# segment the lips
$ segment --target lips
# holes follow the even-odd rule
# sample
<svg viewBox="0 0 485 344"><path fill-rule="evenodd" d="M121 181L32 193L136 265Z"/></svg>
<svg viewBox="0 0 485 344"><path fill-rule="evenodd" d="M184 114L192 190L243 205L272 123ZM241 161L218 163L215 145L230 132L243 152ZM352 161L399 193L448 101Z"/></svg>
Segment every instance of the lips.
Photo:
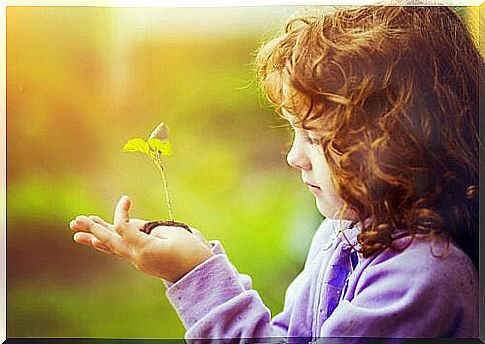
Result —
<svg viewBox="0 0 485 344"><path fill-rule="evenodd" d="M311 187L312 187L320 189L321 188L316 185L316 184L306 181L304 181L305 184Z"/></svg>
<svg viewBox="0 0 485 344"><path fill-rule="evenodd" d="M319 193L321 192L321 188L315 184L312 183L307 181L304 181L304 183L308 186L311 191L315 193Z"/></svg>

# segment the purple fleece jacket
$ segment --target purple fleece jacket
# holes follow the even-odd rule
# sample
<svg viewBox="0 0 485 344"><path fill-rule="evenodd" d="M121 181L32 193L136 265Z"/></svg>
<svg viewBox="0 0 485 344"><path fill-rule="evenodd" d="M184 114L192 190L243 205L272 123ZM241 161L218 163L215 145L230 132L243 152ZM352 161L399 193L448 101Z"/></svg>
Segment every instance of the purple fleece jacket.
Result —
<svg viewBox="0 0 485 344"><path fill-rule="evenodd" d="M180 317L186 329L185 339L196 339L294 337L316 338L325 337L391 337L398 338L421 337L478 337L479 319L479 299L478 274L470 258L451 241L446 255L437 257L446 245L443 240L437 240L432 246L430 238L416 236L410 246L401 251L388 249L365 259L359 252L354 264L349 263L350 246L340 233L332 243L331 236L339 230L339 221L326 219L322 223L315 234L302 272L292 281L286 292L284 310L273 318L257 292L251 286L251 277L238 273L228 259L220 243L216 241L212 242L215 255L195 268L174 284L166 282L166 295ZM358 228L345 230L346 237L355 244ZM409 241L408 237L396 240L396 244L405 246Z"/></svg>

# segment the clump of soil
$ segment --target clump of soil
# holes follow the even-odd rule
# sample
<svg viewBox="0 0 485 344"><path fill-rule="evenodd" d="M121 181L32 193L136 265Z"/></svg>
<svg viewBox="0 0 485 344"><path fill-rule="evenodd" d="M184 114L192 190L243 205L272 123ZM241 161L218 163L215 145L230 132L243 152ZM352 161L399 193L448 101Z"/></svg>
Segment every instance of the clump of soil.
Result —
<svg viewBox="0 0 485 344"><path fill-rule="evenodd" d="M145 223L143 227L139 230L147 234L150 234L153 229L158 226L170 226L181 227L192 233L188 225L184 223L175 221L168 220L170 221L153 221Z"/></svg>

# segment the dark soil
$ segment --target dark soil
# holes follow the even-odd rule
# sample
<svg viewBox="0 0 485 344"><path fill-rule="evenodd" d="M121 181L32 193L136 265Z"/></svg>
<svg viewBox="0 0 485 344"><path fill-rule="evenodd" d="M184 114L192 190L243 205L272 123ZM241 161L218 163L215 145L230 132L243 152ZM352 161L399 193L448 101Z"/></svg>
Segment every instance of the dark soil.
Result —
<svg viewBox="0 0 485 344"><path fill-rule="evenodd" d="M139 230L147 234L150 234L152 230L153 229L158 226L170 226L181 227L192 233L192 232L189 227L189 226L181 222L171 221L151 221L151 222L144 223L146 224Z"/></svg>

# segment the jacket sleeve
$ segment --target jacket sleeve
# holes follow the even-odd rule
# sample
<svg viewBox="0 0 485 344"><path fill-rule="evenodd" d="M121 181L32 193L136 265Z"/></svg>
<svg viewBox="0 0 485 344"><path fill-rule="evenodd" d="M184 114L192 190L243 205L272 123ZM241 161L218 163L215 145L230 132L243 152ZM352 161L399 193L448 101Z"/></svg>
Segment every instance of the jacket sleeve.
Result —
<svg viewBox="0 0 485 344"><path fill-rule="evenodd" d="M359 278L354 283L353 299L343 299L331 315L322 325L320 332L321 337L391 337L398 338L421 337L471 337L478 336L478 307L477 278L471 263L464 254L455 247L448 256L442 259L431 256L429 246L422 242L412 246L399 254L393 254L388 251L372 261L363 271ZM349 338L344 343L359 343L359 338Z"/></svg>
<svg viewBox="0 0 485 344"><path fill-rule="evenodd" d="M219 254L223 255L227 255L223 247L219 241L217 240L212 240L208 243L210 243L212 252L217 255ZM245 289L251 289L252 287L252 280L250 276L245 274L242 274L238 273L239 279ZM174 283L171 282L166 280L162 280L164 284L167 289L171 287Z"/></svg>
<svg viewBox="0 0 485 344"><path fill-rule="evenodd" d="M283 311L272 319L270 310L265 306L258 293L252 289L250 277L239 273L229 261L220 243L213 241L213 251L215 255L199 265L174 284L169 284L166 293L169 300L181 319L187 331L185 335L186 339L246 338L287 337L294 304L296 300L303 281L306 277L306 270L302 271L291 283L286 291ZM307 260L306 265L313 259L321 242L328 240L335 224L331 221L325 220L315 234Z"/></svg>
<svg viewBox="0 0 485 344"><path fill-rule="evenodd" d="M177 312L187 330L185 339L247 338L282 337L286 336L287 326L285 322L272 322L270 311L264 304L256 291L246 287L235 269L224 254L217 254L198 266L167 289L166 294L169 300Z"/></svg>

